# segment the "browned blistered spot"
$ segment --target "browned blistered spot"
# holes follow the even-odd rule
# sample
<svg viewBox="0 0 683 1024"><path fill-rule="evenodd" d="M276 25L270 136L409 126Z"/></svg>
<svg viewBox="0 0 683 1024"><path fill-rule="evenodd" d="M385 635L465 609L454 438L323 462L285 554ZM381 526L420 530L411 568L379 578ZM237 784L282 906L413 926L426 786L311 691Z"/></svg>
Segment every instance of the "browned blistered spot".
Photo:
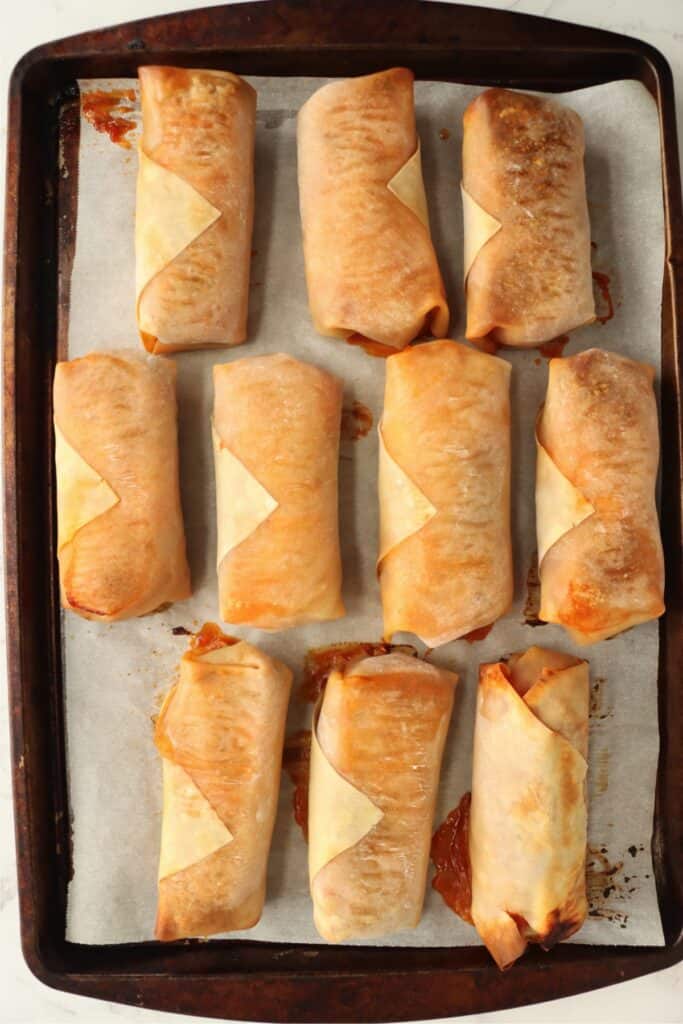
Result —
<svg viewBox="0 0 683 1024"><path fill-rule="evenodd" d="M303 675L298 695L301 700L314 703L318 700L331 673L335 670L342 670L352 662L362 658L379 656L394 652L406 653L417 658L417 650L410 645L396 645L384 641L380 642L352 642L340 643L309 650L304 661Z"/></svg>
<svg viewBox="0 0 683 1024"><path fill-rule="evenodd" d="M134 121L122 115L132 113L134 109L135 93L132 89L123 90L111 89L107 90L94 90L83 94L81 104L83 116L97 131L108 135L111 140L126 149L131 149L131 143L125 136L136 126Z"/></svg>
<svg viewBox="0 0 683 1024"><path fill-rule="evenodd" d="M440 893L446 904L467 923L472 924L471 909L472 896L471 887L471 866L469 854L469 828L471 795L468 791L463 796L456 808L452 810L433 835L430 851L430 857L436 869L431 883L433 888Z"/></svg>
<svg viewBox="0 0 683 1024"><path fill-rule="evenodd" d="M568 938L578 930L584 922L583 914L577 911L573 913L568 907L562 911L555 909L549 916L545 933L540 939L542 950L549 951L558 943Z"/></svg>
<svg viewBox="0 0 683 1024"><path fill-rule="evenodd" d="M450 137L450 131L446 128L442 128L439 132L439 138L443 141L447 141Z"/></svg>
<svg viewBox="0 0 683 1024"><path fill-rule="evenodd" d="M373 418L372 413L369 408L359 401L354 400L351 407L344 407L342 411L341 422L341 438L344 440L355 441L367 436L373 424Z"/></svg>
<svg viewBox="0 0 683 1024"><path fill-rule="evenodd" d="M301 829L305 840L308 841L308 792L310 769L311 730L300 730L286 737L283 750L283 768L287 773L295 787L292 800L295 820Z"/></svg>

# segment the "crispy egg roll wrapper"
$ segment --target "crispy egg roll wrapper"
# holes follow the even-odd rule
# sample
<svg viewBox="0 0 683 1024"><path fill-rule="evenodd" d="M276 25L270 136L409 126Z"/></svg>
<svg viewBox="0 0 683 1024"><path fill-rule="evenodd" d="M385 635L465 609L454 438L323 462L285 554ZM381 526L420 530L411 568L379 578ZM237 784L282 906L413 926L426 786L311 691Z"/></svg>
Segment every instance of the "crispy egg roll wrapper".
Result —
<svg viewBox="0 0 683 1024"><path fill-rule="evenodd" d="M301 108L298 118L298 175L306 275L310 310L316 329L323 335L344 338L356 334L399 350L421 334L445 335L450 318L445 293L430 234L415 120L412 72L401 67L376 74L334 82L321 87Z"/></svg>
<svg viewBox="0 0 683 1024"><path fill-rule="evenodd" d="M453 703L457 675L404 654L394 653L360 660L330 675L314 726L309 797L309 873L316 928L324 939L332 942L379 937L418 925L424 898L432 827L442 755Z"/></svg>
<svg viewBox="0 0 683 1024"><path fill-rule="evenodd" d="M218 542L217 562L220 610L223 621L274 630L311 622L338 618L345 613L341 595L341 562L338 532L338 454L343 384L331 374L284 354L250 357L214 367L214 444L217 490Z"/></svg>
<svg viewBox="0 0 683 1024"><path fill-rule="evenodd" d="M383 418L380 427L380 550L379 565L385 637L404 631L415 634L432 648L495 622L510 607L513 589L510 519L510 448L509 363L448 339L415 346L387 360Z"/></svg>
<svg viewBox="0 0 683 1024"><path fill-rule="evenodd" d="M267 864L278 799L285 723L292 676L288 668L244 641L204 652L190 649L181 659L179 681L166 698L156 725L155 742L164 761L164 794L156 937L165 941L250 928L259 921L265 900Z"/></svg>
<svg viewBox="0 0 683 1024"><path fill-rule="evenodd" d="M563 625L578 643L593 643L663 614L664 566L655 495L659 448L657 409L653 386L653 368L607 351L592 349L568 358L550 360L547 397L537 423L537 467L536 494L539 571L541 587L540 618Z"/></svg>
<svg viewBox="0 0 683 1024"><path fill-rule="evenodd" d="M136 214L137 321L144 347L155 353L240 344L246 336L254 197L253 166L256 96L251 86L235 75L222 71L150 66L139 68L142 115Z"/></svg>
<svg viewBox="0 0 683 1024"><path fill-rule="evenodd" d="M472 919L481 937L500 968L507 968L523 953L528 942L537 942L547 949L579 930L587 914L585 871L587 832L586 786L589 698L589 669L586 661L534 646L524 653L511 656L508 663L483 664L480 671L475 724L469 846L472 877Z"/></svg>
<svg viewBox="0 0 683 1024"><path fill-rule="evenodd" d="M170 362L152 360L140 353L123 351L93 354L56 364L53 390L57 495L59 573L62 605L88 619L107 622L148 614L164 604L188 598L191 592L179 489L177 428L176 367Z"/></svg>
<svg viewBox="0 0 683 1024"><path fill-rule="evenodd" d="M518 347L538 345L595 319L591 267L590 234L584 171L584 137L582 121L573 110L545 98L494 88L479 95L467 108L464 115L462 192L464 209L467 317L466 338L476 341L487 336L501 344Z"/></svg>

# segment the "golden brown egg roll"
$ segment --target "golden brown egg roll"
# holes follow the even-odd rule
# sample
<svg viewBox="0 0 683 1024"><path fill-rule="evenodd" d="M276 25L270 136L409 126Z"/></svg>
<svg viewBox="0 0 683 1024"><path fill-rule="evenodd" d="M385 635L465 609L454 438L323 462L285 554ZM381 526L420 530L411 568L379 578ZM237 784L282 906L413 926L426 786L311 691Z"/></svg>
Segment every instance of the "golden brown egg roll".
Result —
<svg viewBox="0 0 683 1024"><path fill-rule="evenodd" d="M487 337L500 344L519 347L538 345L595 319L590 252L590 232L584 172L584 137L582 121L574 111L546 98L495 88L480 94L467 108L464 116L462 193L464 214L464 237L467 314L466 338L476 341Z"/></svg>
<svg viewBox="0 0 683 1024"><path fill-rule="evenodd" d="M215 398L213 427L216 476L218 534L217 566L221 617L224 621L273 630L341 617L345 612L341 597L341 563L338 532L337 491L339 439L343 385L327 372L283 354L247 358L214 367Z"/></svg>
<svg viewBox="0 0 683 1024"><path fill-rule="evenodd" d="M156 938L165 941L250 928L259 921L265 900L267 863L278 800L285 723L292 678L288 668L250 644L224 636L214 624L206 624L181 659L179 681L167 695L156 724L155 743L163 759L164 794L159 875Z"/></svg>
<svg viewBox="0 0 683 1024"><path fill-rule="evenodd" d="M330 83L318 90L301 108L298 118L298 157L299 191L308 297L314 325L322 335L344 338L356 335L399 350L421 334L443 335L447 331L449 315L444 289L431 238L415 120L412 72L400 67L376 74Z"/></svg>
<svg viewBox="0 0 683 1024"><path fill-rule="evenodd" d="M586 786L589 698L589 669L586 661L534 646L522 654L514 654L506 663L484 664L480 670L475 724L469 846L472 880L472 919L481 937L501 970L509 966L523 953L529 941L548 949L580 928L587 914L585 871L587 832Z"/></svg>
<svg viewBox="0 0 683 1024"><path fill-rule="evenodd" d="M363 659L331 674L315 718L311 750L308 829L309 837L309 873L316 928L324 939L333 942L377 937L417 926L422 912L432 827L442 755L452 709L457 675L405 654L394 653Z"/></svg>
<svg viewBox="0 0 683 1024"><path fill-rule="evenodd" d="M146 614L167 603L185 599L191 592L179 491L177 433L176 370L172 362L152 360L138 352L95 353L57 365L54 380L54 416L58 527L58 553L62 605L88 619L108 622Z"/></svg>
<svg viewBox="0 0 683 1024"><path fill-rule="evenodd" d="M653 368L607 351L592 349L571 357L550 360L547 397L537 423L536 515L541 596L539 618L563 625L578 643L593 643L663 614L664 565L655 498L659 442L656 400L653 389Z"/></svg>
<svg viewBox="0 0 683 1024"><path fill-rule="evenodd" d="M142 115L136 213L136 304L139 332L147 350L155 353L240 344L246 337L254 196L253 167L256 95L251 86L235 75L222 71L149 66L139 68Z"/></svg>
<svg viewBox="0 0 683 1024"><path fill-rule="evenodd" d="M415 346L387 360L383 418L380 427L380 466L379 470L380 538L379 569L386 638L401 630L414 633L432 648L494 623L510 606L513 590L510 526L510 452L509 363L453 341L441 340Z"/></svg>

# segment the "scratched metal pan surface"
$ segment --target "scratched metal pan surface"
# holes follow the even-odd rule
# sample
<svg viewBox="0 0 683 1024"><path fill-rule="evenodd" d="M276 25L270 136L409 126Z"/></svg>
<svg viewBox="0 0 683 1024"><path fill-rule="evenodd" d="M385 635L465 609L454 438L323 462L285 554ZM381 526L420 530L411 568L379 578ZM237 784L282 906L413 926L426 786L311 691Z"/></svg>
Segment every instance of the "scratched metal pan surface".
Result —
<svg viewBox="0 0 683 1024"><path fill-rule="evenodd" d="M4 301L5 532L10 710L22 941L26 961L38 979L55 988L118 1002L220 1018L320 1022L412 1020L494 1010L578 993L660 969L683 959L683 885L680 808L683 785L683 712L680 683L683 673L683 573L681 559L681 318L683 314L683 224L672 76L664 57L643 42L606 32L508 12L437 3L336 0L274 0L270 2L212 8L139 21L54 42L29 52L17 65L10 84ZM654 96L660 117L666 237L662 292L662 525L667 565L667 613L661 621L658 692L661 742L652 848L666 945L650 948L562 945L549 956L534 948L510 972L499 973L482 947L446 949L348 948L244 942L83 946L65 941L66 892L71 866L66 779L52 461L51 384L55 362L64 346L75 223L74 181L63 177L63 146L78 147L77 78L133 77L140 63L209 64L249 75L349 76L397 65L411 66L418 78L561 92L623 78L638 78Z"/></svg>

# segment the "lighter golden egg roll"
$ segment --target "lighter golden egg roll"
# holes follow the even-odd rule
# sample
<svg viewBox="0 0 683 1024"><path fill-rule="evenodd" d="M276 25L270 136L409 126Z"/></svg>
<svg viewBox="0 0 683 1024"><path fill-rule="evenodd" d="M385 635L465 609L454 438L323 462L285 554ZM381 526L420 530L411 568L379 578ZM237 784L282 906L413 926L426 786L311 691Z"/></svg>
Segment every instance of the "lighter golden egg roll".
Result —
<svg viewBox="0 0 683 1024"><path fill-rule="evenodd" d="M149 66L139 68L142 114L136 213L136 305L138 326L145 348L155 353L240 344L246 337L254 196L253 169L256 93L238 76L222 71Z"/></svg>
<svg viewBox="0 0 683 1024"><path fill-rule="evenodd" d="M580 928L587 914L585 871L587 832L586 786L589 698L589 669L586 661L534 646L522 654L513 655L507 663L481 665L475 725L469 843L472 894L471 917L481 937L501 970L509 966L525 951L528 942L536 942L548 949Z"/></svg>
<svg viewBox="0 0 683 1024"><path fill-rule="evenodd" d="M218 537L217 564L221 616L224 621L275 630L310 622L334 619L343 615L337 504L338 455L342 396L342 382L327 372L283 354L247 358L213 368L215 393L213 431L216 474Z"/></svg>
<svg viewBox="0 0 683 1024"><path fill-rule="evenodd" d="M581 118L572 110L546 98L495 88L481 94L467 107L464 117L462 198L463 202L467 318L466 337L474 342L487 337L498 343L518 347L538 345L595 319L591 271L590 234L584 171L584 136Z"/></svg>
<svg viewBox="0 0 683 1024"><path fill-rule="evenodd" d="M54 381L54 415L60 585L62 605L89 619L108 622L146 614L167 603L185 599L191 592L179 491L175 365L133 352L97 353L57 364Z"/></svg>
<svg viewBox="0 0 683 1024"><path fill-rule="evenodd" d="M654 372L651 367L610 352L594 349L550 362L547 396L537 423L536 515L541 596L539 618L563 625L578 643L593 643L663 614L664 565L655 498L659 445L657 409L653 386Z"/></svg>
<svg viewBox="0 0 683 1024"><path fill-rule="evenodd" d="M443 335L448 327L449 314L444 289L431 238L415 120L412 72L401 67L376 74L323 85L301 108L298 119L298 158L299 192L309 304L315 328L323 335L345 338L355 335L399 350L421 334Z"/></svg>
<svg viewBox="0 0 683 1024"><path fill-rule="evenodd" d="M510 526L510 450L509 363L453 341L441 340L415 346L386 360L386 387L380 434L379 498L380 502L380 550L378 562L386 638L403 631L416 634L432 648L494 623L510 606L513 589Z"/></svg>
<svg viewBox="0 0 683 1024"><path fill-rule="evenodd" d="M248 643L224 636L214 625L204 626L181 659L179 680L167 696L156 724L155 742L163 761L163 807L156 930L157 939L168 941L191 936L203 936L249 928L258 923L265 901L267 864L278 799L285 722L292 677L288 668Z"/></svg>
<svg viewBox="0 0 683 1024"><path fill-rule="evenodd" d="M332 942L379 937L416 926L420 920L425 890L432 827L442 755L451 714L457 675L407 655L396 653L361 660L331 674L315 719L311 753L309 797L309 873L316 927L323 938Z"/></svg>

